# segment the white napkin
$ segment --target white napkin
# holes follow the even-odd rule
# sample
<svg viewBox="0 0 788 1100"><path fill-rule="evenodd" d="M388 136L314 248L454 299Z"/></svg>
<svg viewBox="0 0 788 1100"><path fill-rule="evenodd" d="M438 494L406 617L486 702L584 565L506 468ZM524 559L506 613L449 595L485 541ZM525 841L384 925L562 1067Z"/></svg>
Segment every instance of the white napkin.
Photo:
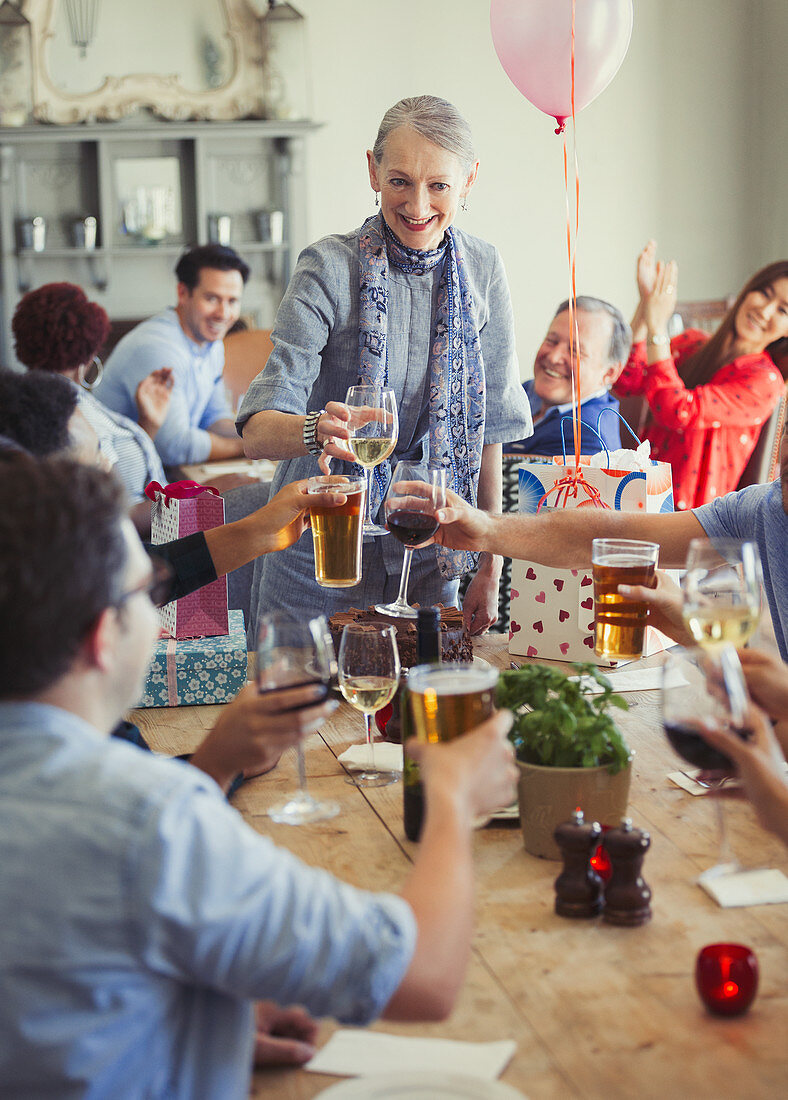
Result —
<svg viewBox="0 0 788 1100"><path fill-rule="evenodd" d="M696 782L694 776L701 774L700 771L678 772L669 773L667 777L670 782L694 796L707 795L714 789ZM740 786L737 779L732 778L725 781L725 788L736 787Z"/></svg>
<svg viewBox="0 0 788 1100"><path fill-rule="evenodd" d="M362 771L373 766L377 769L401 773L403 769L403 753L401 745L388 742L376 742L374 746L374 766L369 748L366 744L352 745L336 759L349 769L355 771Z"/></svg>
<svg viewBox="0 0 788 1100"><path fill-rule="evenodd" d="M779 869L758 869L746 871L734 871L718 875L709 875L708 871L699 876L698 883L721 907L740 907L788 902L788 878Z"/></svg>
<svg viewBox="0 0 788 1100"><path fill-rule="evenodd" d="M608 678L614 690L619 693L645 690L660 689L662 681L662 669L660 667L645 669L631 669L611 672L605 671L604 675ZM602 689L592 677L584 677L582 681L591 693L601 693ZM678 686L688 683L683 676L681 678L671 679L671 684Z"/></svg>
<svg viewBox="0 0 788 1100"><path fill-rule="evenodd" d="M465 1042L441 1039L411 1038L364 1030L340 1029L334 1033L326 1044L305 1067L308 1071L344 1076L362 1076L400 1073L404 1070L415 1073L439 1072L459 1074L490 1080L497 1078L511 1059L517 1044L511 1040L488 1042Z"/></svg>

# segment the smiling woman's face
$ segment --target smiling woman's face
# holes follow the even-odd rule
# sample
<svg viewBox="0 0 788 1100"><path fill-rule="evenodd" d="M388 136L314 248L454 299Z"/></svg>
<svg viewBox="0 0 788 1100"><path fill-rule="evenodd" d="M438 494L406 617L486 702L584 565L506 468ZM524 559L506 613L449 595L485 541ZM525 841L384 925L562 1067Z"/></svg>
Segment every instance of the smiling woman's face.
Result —
<svg viewBox="0 0 788 1100"><path fill-rule="evenodd" d="M475 181L478 163L466 177L457 156L433 143L409 127L401 125L389 134L380 164L376 163L370 150L367 155L371 187L380 193L382 213L387 223L402 244L420 250L436 249L443 239L445 231L454 219L461 201Z"/></svg>
<svg viewBox="0 0 788 1100"><path fill-rule="evenodd" d="M781 338L788 336L788 277L781 277L761 289L753 291L746 295L735 316L735 330L738 341L753 352L763 351L768 345Z"/></svg>

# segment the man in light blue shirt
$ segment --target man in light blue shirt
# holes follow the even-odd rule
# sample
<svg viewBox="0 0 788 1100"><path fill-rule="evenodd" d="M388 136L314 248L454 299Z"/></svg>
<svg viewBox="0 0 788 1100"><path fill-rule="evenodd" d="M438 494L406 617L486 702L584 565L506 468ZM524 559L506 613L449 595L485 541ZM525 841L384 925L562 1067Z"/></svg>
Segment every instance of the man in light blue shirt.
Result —
<svg viewBox="0 0 788 1100"><path fill-rule="evenodd" d="M109 408L136 421L137 409L134 395L139 382L153 370L168 366L173 372L173 391L167 416L154 441L165 467L242 456L243 444L237 434L223 384L224 337L239 317L242 289L249 276L249 266L229 247L212 244L192 249L181 257L176 267L178 304L139 324L120 341L106 361L103 379L94 394Z"/></svg>
<svg viewBox="0 0 788 1100"><path fill-rule="evenodd" d="M472 819L512 799L515 772L502 714L448 745L417 747L428 803L420 852L401 896L368 894L303 864L245 825L213 781L183 762L158 759L106 736L121 714L138 697L159 624L148 594L152 570L111 476L71 462L12 457L0 485L0 834L3 838L0 915L0 1088L13 1097L239 1100L248 1096L253 1042L252 1001L263 997L361 1025L383 1012L389 1019L439 1019L447 1014L460 987L470 947L473 902ZM305 687L294 702L301 708L314 701L314 688Z"/></svg>
<svg viewBox="0 0 788 1100"><path fill-rule="evenodd" d="M618 401L609 391L625 366L631 345L631 329L618 309L606 301L588 296L579 296L576 301L577 344L571 327L568 300L559 305L534 360L534 377L522 384L530 403L533 422L533 435L506 444L503 452L550 456L574 453L572 417L573 404L572 351L577 358L580 388L578 396L581 422L580 454L589 455L605 449L615 450L620 447ZM603 410L611 410L611 415L602 416Z"/></svg>
<svg viewBox="0 0 788 1100"><path fill-rule="evenodd" d="M754 540L758 546L764 574L764 585L778 647L784 661L788 661L788 447L788 426L780 444L780 478L769 484L751 486L735 491L693 510L666 514L625 513L591 508L552 511L537 515L491 515L475 510L451 493L451 504L441 514L442 525L435 539L449 546L504 555L562 568L580 568L590 566L593 538L623 538L659 542L661 568L683 568L691 539L704 537ZM658 590L651 600L668 618L654 624L670 632L670 596L665 604ZM648 591L635 587L631 593L637 598L648 598Z"/></svg>

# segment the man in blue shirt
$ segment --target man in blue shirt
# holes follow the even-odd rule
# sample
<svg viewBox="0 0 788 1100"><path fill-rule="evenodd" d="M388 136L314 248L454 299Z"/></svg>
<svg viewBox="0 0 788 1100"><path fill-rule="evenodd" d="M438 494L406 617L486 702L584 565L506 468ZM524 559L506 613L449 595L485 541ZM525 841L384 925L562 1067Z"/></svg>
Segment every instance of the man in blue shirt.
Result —
<svg viewBox="0 0 788 1100"><path fill-rule="evenodd" d="M173 390L168 413L154 440L165 467L243 456L243 442L237 434L222 380L224 364L224 337L239 317L242 291L249 275L249 266L229 247L213 244L193 248L181 257L176 267L178 304L139 324L119 342L106 361L102 382L94 393L109 408L137 420L137 408L134 397L138 383L152 371L166 366L172 369Z"/></svg>
<svg viewBox="0 0 788 1100"><path fill-rule="evenodd" d="M246 825L211 779L185 763L156 758L106 735L139 694L159 624L149 596L151 567L111 476L68 461L11 458L13 476L0 478L0 835L3 839L0 912L0 1080L7 1095L176 1100L239 1100L248 1096L253 1043L252 1002L261 997L361 1025L382 1013L391 1020L443 1019L459 991L470 949L473 903L472 820L511 800L516 774L503 713L447 745L413 747L424 777L427 810L420 852L400 896L368 894L300 862ZM314 687L293 689L294 708L315 703Z"/></svg>
<svg viewBox="0 0 788 1100"><path fill-rule="evenodd" d="M614 450L620 447L619 420L616 415L599 416L604 409L618 411L618 400L609 392L626 363L631 344L631 329L618 309L605 301L581 295L577 300L577 344L574 351L579 364L581 432L581 454L593 454L603 449ZM533 433L530 437L504 445L504 453L550 456L574 453L573 430L571 419L573 391L571 351L575 344L570 325L569 302L565 301L559 306L535 358L534 377L522 384L530 402L533 421ZM562 420L568 418L562 436Z"/></svg>

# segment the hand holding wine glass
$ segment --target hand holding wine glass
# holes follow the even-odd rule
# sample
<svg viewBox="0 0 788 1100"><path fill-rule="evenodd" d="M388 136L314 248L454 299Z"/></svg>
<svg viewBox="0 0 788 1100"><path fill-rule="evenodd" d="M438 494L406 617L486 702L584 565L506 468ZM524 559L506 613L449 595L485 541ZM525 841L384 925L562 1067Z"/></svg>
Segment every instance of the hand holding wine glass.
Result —
<svg viewBox="0 0 788 1100"><path fill-rule="evenodd" d="M281 698L283 711L301 709L302 704L292 702L294 689L310 686L319 691L318 697L313 693L310 705L328 697L329 686L336 669L333 645L325 618L321 616L305 621L294 620L279 611L261 617L257 661L257 675L258 691L272 697L276 695ZM307 791L303 746L300 740L297 745L299 790L269 809L269 816L278 823L302 824L334 817L341 807L334 801L317 801Z"/></svg>
<svg viewBox="0 0 788 1100"><path fill-rule="evenodd" d="M406 546L398 595L393 604L376 605L376 610L381 613L404 618L416 618L417 612L407 601L407 592L411 562L414 549L429 542L435 534L439 526L436 513L446 505L446 470L440 467L403 461L398 463L393 473L384 504L387 525L392 535Z"/></svg>
<svg viewBox="0 0 788 1100"><path fill-rule="evenodd" d="M352 415L349 422L350 436L347 444L359 463L365 470L367 481L367 513L363 531L364 535L375 536L388 534L387 529L372 522L372 478L374 468L389 457L393 453L398 437L398 419L396 397L393 390L376 385L369 384L350 387L347 392L345 403Z"/></svg>
<svg viewBox="0 0 788 1100"><path fill-rule="evenodd" d="M667 652L663 668L662 693L662 716L665 733L672 747L689 764L710 774L703 779L707 786L720 786L734 771L733 761L723 752L709 744L703 735L710 730L723 730L748 739L747 719L750 703L740 662L733 646L728 644L705 649L674 649ZM737 865L729 849L722 801L715 798L719 838L719 858L717 864L703 874L709 877L733 871Z"/></svg>
<svg viewBox="0 0 788 1100"><path fill-rule="evenodd" d="M370 755L369 766L356 777L348 777L348 781L364 787L388 785L400 779L398 774L377 769L374 762L374 748L371 724L371 716L385 706L393 699L399 684L400 664L394 628L390 626L380 627L370 624L350 624L344 627L339 652L339 685L344 698L364 715L366 740Z"/></svg>
<svg viewBox="0 0 788 1100"><path fill-rule="evenodd" d="M739 647L744 646L756 629L760 615L762 573L757 543L745 540L700 538L691 540L686 565L686 572L682 583L683 595L683 616L686 627L697 644L709 650L729 644Z"/></svg>

